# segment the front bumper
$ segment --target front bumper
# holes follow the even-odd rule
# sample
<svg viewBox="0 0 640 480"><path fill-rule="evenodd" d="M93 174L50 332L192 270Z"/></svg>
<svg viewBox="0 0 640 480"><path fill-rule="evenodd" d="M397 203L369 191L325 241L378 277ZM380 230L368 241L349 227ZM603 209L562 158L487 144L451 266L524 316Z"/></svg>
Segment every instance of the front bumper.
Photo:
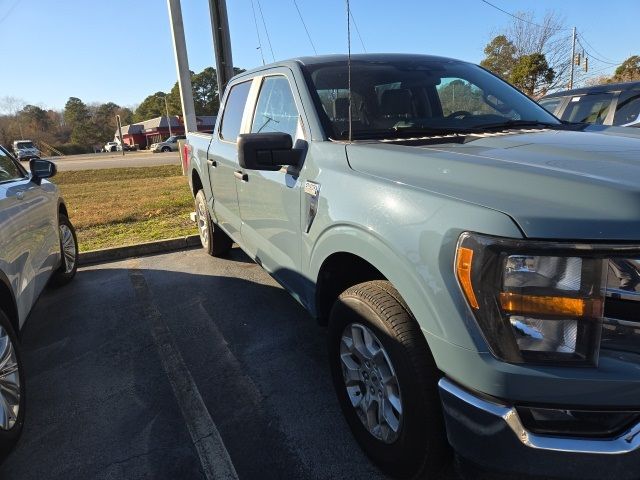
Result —
<svg viewBox="0 0 640 480"><path fill-rule="evenodd" d="M640 422L616 438L601 438L565 437L534 434L525 429L514 407L493 399L482 398L462 389L444 377L438 382L449 442L460 456L474 463L498 472L529 475L547 478L597 480L608 478L636 480L640 477Z"/></svg>

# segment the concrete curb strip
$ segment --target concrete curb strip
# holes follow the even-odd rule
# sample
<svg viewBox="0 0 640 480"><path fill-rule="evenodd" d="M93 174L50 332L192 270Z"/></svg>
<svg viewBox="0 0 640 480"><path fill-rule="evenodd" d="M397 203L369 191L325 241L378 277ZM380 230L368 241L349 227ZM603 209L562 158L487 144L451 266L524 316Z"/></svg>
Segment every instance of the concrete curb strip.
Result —
<svg viewBox="0 0 640 480"><path fill-rule="evenodd" d="M188 236L150 242L134 245L96 250L80 253L78 261L78 266L114 261L122 259L190 248L201 245L199 235L192 235Z"/></svg>

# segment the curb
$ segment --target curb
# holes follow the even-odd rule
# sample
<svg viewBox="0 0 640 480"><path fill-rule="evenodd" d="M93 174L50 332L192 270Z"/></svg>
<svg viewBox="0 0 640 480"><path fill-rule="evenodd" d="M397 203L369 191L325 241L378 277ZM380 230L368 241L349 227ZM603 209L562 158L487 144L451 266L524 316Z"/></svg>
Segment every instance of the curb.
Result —
<svg viewBox="0 0 640 480"><path fill-rule="evenodd" d="M148 242L135 245L95 250L79 253L78 266L84 266L99 263L104 263L128 258L148 255L186 249L201 246L199 234L170 239Z"/></svg>

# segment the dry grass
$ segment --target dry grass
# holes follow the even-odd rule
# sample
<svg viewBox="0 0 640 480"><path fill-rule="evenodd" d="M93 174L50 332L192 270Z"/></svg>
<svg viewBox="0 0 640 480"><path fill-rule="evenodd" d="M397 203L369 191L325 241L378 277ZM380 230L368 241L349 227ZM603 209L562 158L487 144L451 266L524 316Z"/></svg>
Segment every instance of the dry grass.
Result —
<svg viewBox="0 0 640 480"><path fill-rule="evenodd" d="M189 191L187 180L183 177L179 166L164 166L60 172L53 180L59 186L68 208L70 217L76 228L81 251L131 244L198 233L189 218L189 212L193 211L193 200Z"/></svg>

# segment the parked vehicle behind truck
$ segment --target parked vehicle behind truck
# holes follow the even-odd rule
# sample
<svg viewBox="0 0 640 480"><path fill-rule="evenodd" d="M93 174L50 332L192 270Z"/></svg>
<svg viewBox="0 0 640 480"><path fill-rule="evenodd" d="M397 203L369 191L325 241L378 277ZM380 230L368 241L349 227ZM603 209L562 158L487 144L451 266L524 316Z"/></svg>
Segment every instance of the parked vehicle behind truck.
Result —
<svg viewBox="0 0 640 480"><path fill-rule="evenodd" d="M538 103L559 118L568 122L580 122L598 125L610 125L624 127L640 127L640 82L625 82L593 86L553 93L542 98Z"/></svg>
<svg viewBox="0 0 640 480"><path fill-rule="evenodd" d="M28 161L32 159L40 157L41 153L31 140L17 140L13 142L13 152L17 159L21 161Z"/></svg>
<svg viewBox="0 0 640 480"><path fill-rule="evenodd" d="M213 135L188 134L184 154L202 245L212 256L226 255L234 242L285 287L320 323L327 325L330 368L339 403L354 436L368 456L384 471L404 479L423 473L433 479L449 461L452 450L467 461L497 471L554 478L633 479L640 467L640 139L583 131L584 125L565 125L507 83L475 65L451 59L418 55L354 55L350 73L345 55L293 59L236 75L226 89Z"/></svg>

